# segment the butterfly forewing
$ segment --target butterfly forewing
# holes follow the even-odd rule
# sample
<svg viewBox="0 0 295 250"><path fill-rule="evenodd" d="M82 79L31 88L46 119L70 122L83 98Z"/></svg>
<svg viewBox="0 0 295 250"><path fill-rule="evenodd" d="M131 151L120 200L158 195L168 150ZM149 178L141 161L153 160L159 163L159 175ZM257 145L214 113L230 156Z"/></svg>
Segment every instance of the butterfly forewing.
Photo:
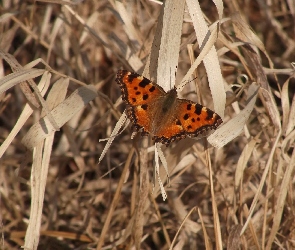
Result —
<svg viewBox="0 0 295 250"><path fill-rule="evenodd" d="M123 70L118 71L117 77L119 85L120 85L124 101L133 106L142 105L146 104L151 103L156 99L165 94L164 90L159 86L152 82L148 79L140 75Z"/></svg>
<svg viewBox="0 0 295 250"><path fill-rule="evenodd" d="M117 74L117 81L121 88L122 93L122 97L128 106L127 111L128 118L139 128L143 128L144 132L152 132L152 118L153 112L152 110L161 97L162 97L166 94L164 90L159 86L148 79L138 74L129 72L125 70L119 70Z"/></svg>

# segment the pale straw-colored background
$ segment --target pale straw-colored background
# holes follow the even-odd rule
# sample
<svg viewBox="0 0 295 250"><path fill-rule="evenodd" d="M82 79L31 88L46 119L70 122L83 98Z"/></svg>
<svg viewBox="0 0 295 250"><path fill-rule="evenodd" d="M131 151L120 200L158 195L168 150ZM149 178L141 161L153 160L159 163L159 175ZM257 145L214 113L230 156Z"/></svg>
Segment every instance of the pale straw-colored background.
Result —
<svg viewBox="0 0 295 250"><path fill-rule="evenodd" d="M270 249L295 249L294 175L295 157L295 97L294 65L295 57L295 10L293 1L227 1L168 0L163 6L161 1L120 1L108 0L90 1L46 0L38 1L2 0L0 7L0 134L1 138L0 155L0 249L18 249L23 246L27 249ZM117 69L125 69L142 74L156 82L166 90L176 86L180 96L200 103L217 112L225 121L215 133L197 140L188 138L167 147L154 145L150 137L131 136L132 132L123 113L125 106L121 101L121 92L115 81ZM167 177L165 167L170 177L170 186Z"/></svg>

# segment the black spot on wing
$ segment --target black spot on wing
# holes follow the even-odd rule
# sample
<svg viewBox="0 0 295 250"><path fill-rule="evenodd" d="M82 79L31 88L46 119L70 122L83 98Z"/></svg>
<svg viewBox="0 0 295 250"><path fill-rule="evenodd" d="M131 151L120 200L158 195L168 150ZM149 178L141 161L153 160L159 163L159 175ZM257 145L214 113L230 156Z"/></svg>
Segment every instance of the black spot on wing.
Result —
<svg viewBox="0 0 295 250"><path fill-rule="evenodd" d="M200 115L202 111L203 106L199 104L195 104L195 113L198 115Z"/></svg>
<svg viewBox="0 0 295 250"><path fill-rule="evenodd" d="M149 97L149 95L148 94L144 94L143 96L143 100L147 100Z"/></svg>
<svg viewBox="0 0 295 250"><path fill-rule="evenodd" d="M192 104L188 104L187 106L187 110L191 110Z"/></svg>
<svg viewBox="0 0 295 250"><path fill-rule="evenodd" d="M184 120L187 120L189 118L189 114L185 114L183 117Z"/></svg>
<svg viewBox="0 0 295 250"><path fill-rule="evenodd" d="M208 109L207 110L207 115L206 120L211 120L213 118L214 112L212 110Z"/></svg>
<svg viewBox="0 0 295 250"><path fill-rule="evenodd" d="M148 106L147 104L143 104L142 106L141 104L141 108L145 110L147 110Z"/></svg>
<svg viewBox="0 0 295 250"><path fill-rule="evenodd" d="M128 80L130 84L131 84L134 79L140 76L141 75L139 75L136 73L130 73L128 76Z"/></svg>
<svg viewBox="0 0 295 250"><path fill-rule="evenodd" d="M153 86L149 89L149 93L150 91L151 93L156 89L155 86Z"/></svg>
<svg viewBox="0 0 295 250"><path fill-rule="evenodd" d="M143 78L143 79L139 84L140 87L144 88L152 82L146 78Z"/></svg>

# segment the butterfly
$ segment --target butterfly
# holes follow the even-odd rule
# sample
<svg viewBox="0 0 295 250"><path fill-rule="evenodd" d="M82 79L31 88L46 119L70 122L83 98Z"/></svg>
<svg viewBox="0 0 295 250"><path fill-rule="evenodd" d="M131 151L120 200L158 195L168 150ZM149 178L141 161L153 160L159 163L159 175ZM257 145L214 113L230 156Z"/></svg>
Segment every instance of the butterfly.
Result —
<svg viewBox="0 0 295 250"><path fill-rule="evenodd" d="M218 114L207 108L199 104L189 100L177 98L177 92L175 87L166 93L163 88L150 80L136 73L133 73L126 70L119 70L117 73L116 81L120 86L123 100L127 106L127 116L133 124L133 126L137 131L141 130L143 135L152 134L154 142L159 142L168 146L171 142L180 140L188 136L197 136L207 130L216 129L222 123L222 119Z"/></svg>

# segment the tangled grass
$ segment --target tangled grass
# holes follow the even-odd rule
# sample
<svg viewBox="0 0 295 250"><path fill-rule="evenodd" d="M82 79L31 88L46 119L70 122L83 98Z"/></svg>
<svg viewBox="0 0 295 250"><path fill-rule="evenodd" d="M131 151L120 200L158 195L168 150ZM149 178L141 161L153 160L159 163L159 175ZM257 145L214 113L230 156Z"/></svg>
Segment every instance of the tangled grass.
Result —
<svg viewBox="0 0 295 250"><path fill-rule="evenodd" d="M0 150L0 208L1 232L0 249L19 249L21 245L28 249L249 249L295 249L294 177L295 157L294 145L295 133L295 92L294 69L295 53L295 10L290 1L216 1L200 1L201 9L196 0L167 0L164 5L159 1L117 1L113 0L77 1L41 0L37 1L3 0L0 7L0 53L1 57L0 100L1 145ZM196 139L188 138L161 148L153 143L150 137L131 136L130 126L123 130L125 122L119 88L115 81L116 71L121 68L137 72L155 81L167 90L176 84L184 97L203 104L221 115L224 121L222 127L208 137ZM170 186L164 166L157 169L160 159L165 164L170 177ZM152 181L153 173L160 181Z"/></svg>

